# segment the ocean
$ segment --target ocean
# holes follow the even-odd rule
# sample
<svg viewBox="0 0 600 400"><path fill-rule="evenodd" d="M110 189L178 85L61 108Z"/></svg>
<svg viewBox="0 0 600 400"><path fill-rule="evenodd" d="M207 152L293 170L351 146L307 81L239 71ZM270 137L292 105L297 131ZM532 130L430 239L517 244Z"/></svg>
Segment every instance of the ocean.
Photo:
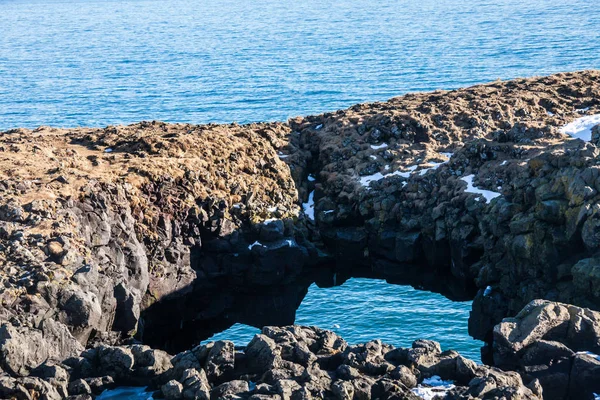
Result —
<svg viewBox="0 0 600 400"><path fill-rule="evenodd" d="M218 123L282 120L295 116L333 111L361 102L380 101L409 92L456 88L488 81L600 67L600 7L590 0L472 0L450 1L428 0L332 0L328 1L248 0L179 0L161 1L139 0L0 0L0 129L46 125L61 127L98 126L133 123L142 120L160 120L169 122ZM466 334L470 302L452 302L437 294L369 279L353 279L340 286L326 289L312 287L297 313L296 322L334 330L352 343L378 338L396 345L408 346L417 338L440 340L444 349L454 349L478 361L480 344ZM237 325L215 337L245 344L258 329Z"/></svg>

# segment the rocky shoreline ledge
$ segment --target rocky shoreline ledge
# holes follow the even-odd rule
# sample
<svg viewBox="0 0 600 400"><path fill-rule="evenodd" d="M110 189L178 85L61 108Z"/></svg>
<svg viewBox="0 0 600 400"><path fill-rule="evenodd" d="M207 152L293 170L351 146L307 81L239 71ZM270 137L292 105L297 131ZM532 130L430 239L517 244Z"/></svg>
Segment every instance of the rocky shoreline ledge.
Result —
<svg viewBox="0 0 600 400"><path fill-rule="evenodd" d="M329 399L345 400L438 399L593 399L600 390L600 356L585 349L600 350L600 313L564 304L539 300L531 303L514 318L508 318L495 327L494 359L500 368L480 365L451 350L442 352L439 343L428 340L417 340L408 348L395 348L378 340L358 345L348 345L343 338L330 331L304 326L266 327L245 347L237 349L231 341L210 342L172 356L165 352L140 344L113 346L101 344L58 362L39 357L44 350L30 333L16 327L4 326L2 330L4 366L10 375L0 376L0 394L5 398L87 399L118 386L149 386L148 395L169 400L247 399L252 400ZM28 364L37 360L41 365L27 371Z"/></svg>
<svg viewBox="0 0 600 400"><path fill-rule="evenodd" d="M148 385L156 378L169 377L165 394L185 393L187 377L204 388L198 396L227 397L215 388L234 381L240 396L281 396L285 398L409 398L413 384L435 375L460 385L449 398L542 398L592 398L597 389L598 317L592 310L600 310L600 215L598 211L600 184L600 118L600 71L588 71L481 85L456 91L410 94L386 102L359 105L333 113L292 119L286 123L195 125L150 122L100 129L17 129L0 133L0 397L53 398L123 383L137 374L136 384ZM458 375L423 372L423 363L407 358L384 359L389 352L440 357L437 345L418 341L412 350L394 350L378 342L348 348L339 337L335 356L317 342L330 340L332 333L306 328L268 328L241 353L226 342L198 348L196 343L238 321L260 326L293 324L294 311L317 274L347 274L355 269L444 294L451 299L474 299L469 328L471 335L489 343L483 360L514 374L472 364ZM359 370L356 380L368 374L369 390L358 390L352 377L334 387L342 364ZM207 353L196 357L184 379L175 372L178 358L191 348ZM250 366L264 356L250 351L262 338L270 354L283 353L272 365ZM360 358L376 358L381 370L361 370ZM259 299L267 292L280 297L279 310ZM269 384L262 394L238 381ZM239 372L211 379L212 369ZM256 376L274 371L282 373L260 381ZM542 307L535 299L553 301ZM472 389L478 379L484 389Z"/></svg>

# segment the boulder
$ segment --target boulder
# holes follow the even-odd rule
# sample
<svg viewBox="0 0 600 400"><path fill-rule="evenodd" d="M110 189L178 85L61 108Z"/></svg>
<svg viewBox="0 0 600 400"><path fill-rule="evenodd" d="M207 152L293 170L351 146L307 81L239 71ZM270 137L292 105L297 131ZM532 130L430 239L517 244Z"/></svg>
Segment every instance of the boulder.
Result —
<svg viewBox="0 0 600 400"><path fill-rule="evenodd" d="M209 381L213 382L225 378L224 374L226 374L234 369L235 357L235 350L233 342L229 341L218 341L211 344L207 356L205 366L206 373Z"/></svg>
<svg viewBox="0 0 600 400"><path fill-rule="evenodd" d="M210 400L210 385L203 369L198 370L194 369L186 369L183 373L179 381L183 384L183 398L186 400Z"/></svg>
<svg viewBox="0 0 600 400"><path fill-rule="evenodd" d="M278 367L281 360L280 351L275 341L266 335L260 334L255 336L245 349L245 353L248 359L248 363L250 367L257 372L264 373L266 370Z"/></svg>
<svg viewBox="0 0 600 400"><path fill-rule="evenodd" d="M3 323L0 327L0 367L16 376L27 376L30 370L35 368L48 361L59 362L71 356L77 355L84 349L73 337L65 326L59 322L48 320L44 320L41 325L41 330L23 326L16 327L9 323Z"/></svg>
<svg viewBox="0 0 600 400"><path fill-rule="evenodd" d="M235 380L226 382L212 389L211 394L211 399L217 400L218 399L223 399L229 396L238 396L249 391L249 386L247 381L241 380Z"/></svg>
<svg viewBox="0 0 600 400"><path fill-rule="evenodd" d="M183 399L183 388L182 384L175 380L171 380L165 384L161 387L161 391L166 400L178 400Z"/></svg>

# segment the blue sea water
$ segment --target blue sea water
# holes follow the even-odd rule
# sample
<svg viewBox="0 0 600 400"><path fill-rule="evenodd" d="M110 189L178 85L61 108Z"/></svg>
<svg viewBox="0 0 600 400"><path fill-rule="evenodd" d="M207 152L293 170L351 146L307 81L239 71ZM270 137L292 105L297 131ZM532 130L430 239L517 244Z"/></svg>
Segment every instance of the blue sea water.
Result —
<svg viewBox="0 0 600 400"><path fill-rule="evenodd" d="M594 0L325 0L167 0L0 0L0 130L17 127L56 126L97 126L151 120L192 123L279 120L293 116L337 110L359 102L382 100L411 91L455 88L484 81L600 67L600 8Z"/></svg>
<svg viewBox="0 0 600 400"><path fill-rule="evenodd" d="M378 339L395 346L410 347L413 341L419 339L427 339L439 341L443 350L457 350L464 356L480 362L480 349L483 343L472 339L467 333L467 325L471 302L453 302L439 294L418 290L408 286L390 284L378 279L352 278L341 285L330 288L319 288L313 283L296 314L296 323L330 330L338 334L351 344L356 344ZM260 329L241 324L236 324L227 330L213 336L206 341L225 340L233 340L236 345L246 345Z"/></svg>
<svg viewBox="0 0 600 400"><path fill-rule="evenodd" d="M150 120L199 123L283 120L293 116L331 111L360 102L382 100L408 92L454 88L486 81L600 67L600 9L596 1L584 0L377 0L246 0L0 0L0 129L46 125L63 127L100 126ZM352 343L378 338L397 345L408 346L413 339L425 337L441 341L444 348L454 348L477 360L479 343L469 339L465 328L470 303L452 303L441 296L375 280L354 279L337 288L323 289L312 287L298 314L297 322L336 330ZM240 325L218 336L244 344L254 330Z"/></svg>

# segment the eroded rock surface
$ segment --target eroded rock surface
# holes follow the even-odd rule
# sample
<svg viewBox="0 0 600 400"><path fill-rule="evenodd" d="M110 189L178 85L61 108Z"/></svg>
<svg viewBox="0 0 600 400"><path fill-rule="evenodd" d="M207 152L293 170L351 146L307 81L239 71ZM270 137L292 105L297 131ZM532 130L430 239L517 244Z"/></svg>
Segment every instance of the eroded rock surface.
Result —
<svg viewBox="0 0 600 400"><path fill-rule="evenodd" d="M526 380L538 379L544 389L545 399L593 399L592 394L600 392L600 320L600 312L561 303L535 299L513 318L506 318L494 328L494 364L502 368L519 371Z"/></svg>
<svg viewBox="0 0 600 400"><path fill-rule="evenodd" d="M492 343L494 325L535 299L558 301L592 309L600 309L600 217L598 127L592 128L590 143L561 134L561 127L580 117L600 113L600 72L589 71L482 85L455 91L411 94L382 103L364 104L324 115L294 118L286 123L211 125L166 124L158 122L103 128L13 130L0 133L0 348L2 372L16 379L28 379L38 367L79 353L85 347L118 345L136 339L175 354L236 320L261 326L290 324L315 271L362 268L382 277L436 290L451 298L475 298L469 327L472 335ZM115 382L108 372L73 385L84 394ZM284 371L271 379L279 397L300 390ZM331 388L341 395L361 396L363 386L339 382ZM205 374L231 383L220 359ZM534 340L536 348L569 353L552 339ZM273 363L261 351L272 348L266 340L256 355L256 368ZM282 309L270 312L262 293L279 296ZM380 375L378 358L363 365L349 358L348 363ZM236 396L242 383L222 387L219 396ZM173 383L168 389L169 396L185 396L185 388ZM191 374L188 378L207 391L203 378ZM547 313L558 320L567 316L558 309ZM310 352L298 349L306 358L304 368L313 362ZM393 384L379 382L376 390L390 391ZM588 359L578 355L576 365L587 365ZM524 349L532 345L525 336L520 342ZM534 350L526 359L537 360L538 354ZM18 383L26 389L33 381Z"/></svg>
<svg viewBox="0 0 600 400"><path fill-rule="evenodd" d="M332 332L312 327L291 326L287 327L266 327L243 349L234 349L233 343L226 341L211 342L173 356L142 346L100 346L66 360L58 373L53 370L36 378L6 378L0 381L0 393L7 393L17 387L34 387L34 392L47 398L60 398L59 393L75 396L97 394L104 390L125 385L139 385L143 382L157 392L155 396L171 400L184 399L333 399L340 400L365 399L419 399L418 390L432 390L427 383L431 378L454 382L453 388L436 388L438 394L448 399L490 399L494 398L538 400L542 398L540 389L535 384L525 385L519 374L477 364L453 351L442 351L438 342L421 340L414 342L412 348L395 348L378 340L352 346ZM26 398L16 393L16 398Z"/></svg>

